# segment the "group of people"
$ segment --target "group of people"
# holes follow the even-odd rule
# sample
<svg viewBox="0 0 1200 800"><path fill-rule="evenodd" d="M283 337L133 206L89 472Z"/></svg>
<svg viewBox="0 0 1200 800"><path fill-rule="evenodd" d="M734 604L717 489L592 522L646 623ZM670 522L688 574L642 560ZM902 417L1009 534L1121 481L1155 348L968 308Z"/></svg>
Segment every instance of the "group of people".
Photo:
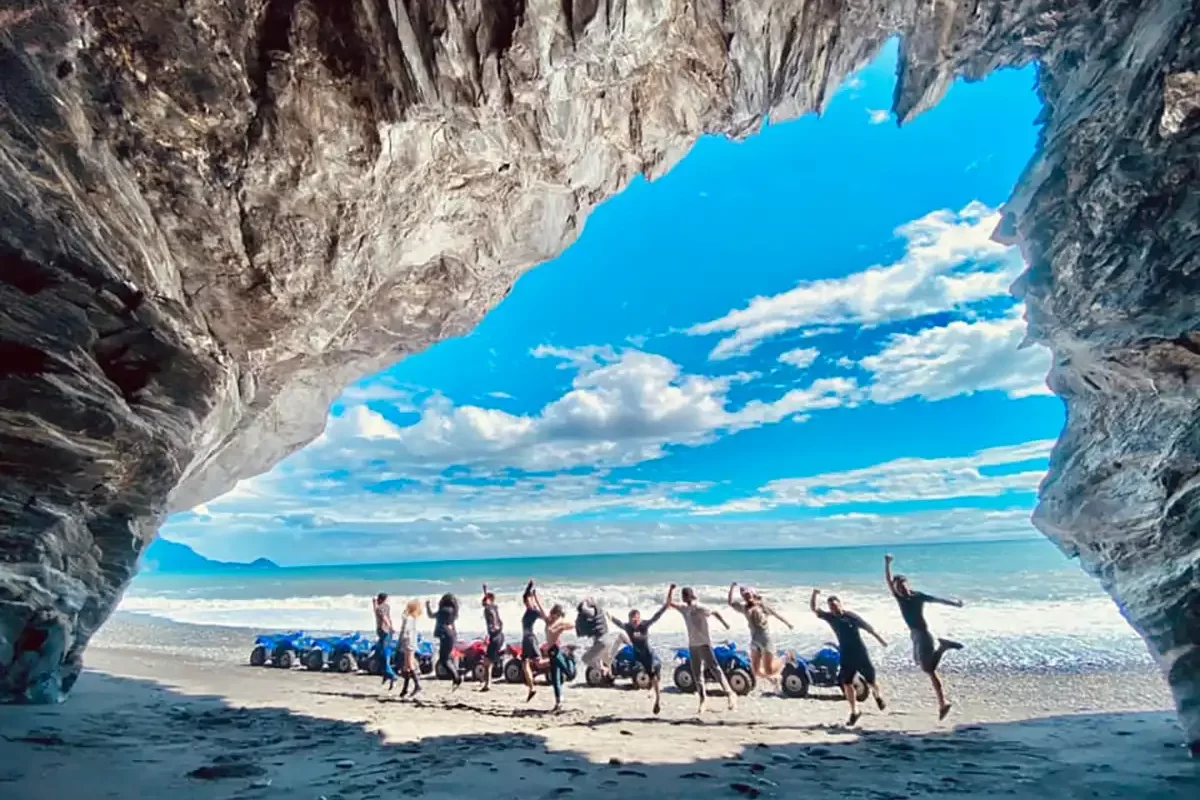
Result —
<svg viewBox="0 0 1200 800"><path fill-rule="evenodd" d="M669 609L681 613L685 624L692 673L702 713L707 701L705 673L719 681L731 710L737 701L717 660L709 625L710 618L730 629L721 613L700 602L693 588L683 587L676 601L676 584L669 585L663 605L646 619L635 609L623 620L605 612L590 597L578 605L575 623L570 621L562 604L554 604L546 611L533 580L529 580L522 595L521 662L528 703L536 696L534 663L543 656L537 633L539 623L544 628L549 681L555 697L554 711L562 710L564 684L574 679L574 661L562 639L571 630L594 641L580 659L606 676L615 653L622 645L632 645L635 657L650 678L654 715L661 712L661 663L650 646L649 631ZM854 684L861 678L880 710L887 708L864 636L864 631L886 648L887 643L864 618L845 608L837 596L828 596L825 609L819 607L820 589L814 589L809 603L813 613L833 629L841 655L838 682L850 707L849 726L861 717ZM962 608L962 601L942 599L913 589L905 575L892 574L893 556L885 556L885 581L910 632L914 661L931 680L941 720L952 709L937 671L945 652L963 647L957 642L932 635L923 612L928 602ZM416 655L417 640L416 625L423 609L420 601L407 602L398 633L393 625L386 593L373 599L378 645L385 667L384 682L393 688L398 677L403 677L401 697L414 696L421 691ZM778 656L771 635L772 617L793 630L793 625L768 605L753 587L730 585L726 603L745 617L749 628L752 669L756 676L778 685L785 663L795 655ZM454 660L460 604L453 594L445 594L435 607L427 600L424 609L434 621L434 635L438 642L437 670L450 677L456 690L463 681ZM505 643L504 629L494 593L484 584L481 603L487 638L481 692L489 691L493 666L501 661ZM396 646L401 649L402 676L397 676L391 665Z"/></svg>

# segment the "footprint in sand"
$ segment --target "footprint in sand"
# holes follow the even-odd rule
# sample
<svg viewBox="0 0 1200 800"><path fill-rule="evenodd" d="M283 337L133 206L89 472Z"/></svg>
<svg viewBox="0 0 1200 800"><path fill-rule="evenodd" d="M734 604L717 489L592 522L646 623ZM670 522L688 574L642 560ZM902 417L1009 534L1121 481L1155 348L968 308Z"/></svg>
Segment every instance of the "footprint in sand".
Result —
<svg viewBox="0 0 1200 800"><path fill-rule="evenodd" d="M544 762L530 757L524 757L520 759L519 758L518 763L539 767L544 766Z"/></svg>
<svg viewBox="0 0 1200 800"><path fill-rule="evenodd" d="M550 770L555 773L559 773L568 774L575 777L581 776L587 774L584 770L574 767L560 767Z"/></svg>
<svg viewBox="0 0 1200 800"><path fill-rule="evenodd" d="M709 773L700 771L693 771L682 774L680 777L684 779L713 779L715 776Z"/></svg>
<svg viewBox="0 0 1200 800"><path fill-rule="evenodd" d="M744 783L733 783L729 785L731 789L749 798L758 798L761 794L761 790Z"/></svg>
<svg viewBox="0 0 1200 800"><path fill-rule="evenodd" d="M628 776L645 778L649 777L645 773L637 770L627 769L621 769L623 770L618 770L616 774L620 776Z"/></svg>

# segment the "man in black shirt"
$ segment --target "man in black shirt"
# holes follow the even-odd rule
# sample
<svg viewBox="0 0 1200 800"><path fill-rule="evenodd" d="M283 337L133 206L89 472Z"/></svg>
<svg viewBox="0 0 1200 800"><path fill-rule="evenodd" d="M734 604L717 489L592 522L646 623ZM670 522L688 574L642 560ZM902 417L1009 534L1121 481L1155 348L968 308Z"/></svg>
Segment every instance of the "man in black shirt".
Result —
<svg viewBox="0 0 1200 800"><path fill-rule="evenodd" d="M933 686L939 707L939 719L944 719L951 709L951 704L947 702L944 687L937 670L941 660L947 650L961 649L962 645L957 642L945 639L935 639L924 617L924 607L927 602L962 608L962 601L943 599L912 590L905 576L892 574L893 555L887 554L885 558L885 577L890 591L897 602L904 620L910 630L914 660L929 677Z"/></svg>
<svg viewBox="0 0 1200 800"><path fill-rule="evenodd" d="M876 672L860 632L865 631L873 636L882 646L887 647L886 641L861 617L844 609L836 596L829 596L827 603L830 611L821 611L816 604L821 590L813 588L810 606L815 615L830 625L836 636L840 653L840 666L838 680L850 708L850 716L847 724L853 726L862 714L858 711L854 682L855 676L861 676L868 685L880 710L886 709L886 705L878 686Z"/></svg>
<svg viewBox="0 0 1200 800"><path fill-rule="evenodd" d="M663 615L669 606L665 604L652 616L644 620L637 609L629 611L629 622L620 621L617 617L610 615L611 621L625 633L633 647L638 661L651 679L651 686L654 696L653 714L658 715L661 710L661 663L655 656L648 639L648 631Z"/></svg>
<svg viewBox="0 0 1200 800"><path fill-rule="evenodd" d="M479 691L484 692L489 691L492 674L493 666L500 661L504 645L503 626L494 595L484 583L482 605L488 644L486 654L483 662L485 669L483 684Z"/></svg>

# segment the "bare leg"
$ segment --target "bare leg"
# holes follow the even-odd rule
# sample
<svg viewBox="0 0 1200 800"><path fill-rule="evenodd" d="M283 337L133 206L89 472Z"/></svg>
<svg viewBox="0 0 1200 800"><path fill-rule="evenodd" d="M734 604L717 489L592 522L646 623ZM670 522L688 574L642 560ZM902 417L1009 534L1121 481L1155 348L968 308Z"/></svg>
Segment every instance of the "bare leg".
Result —
<svg viewBox="0 0 1200 800"><path fill-rule="evenodd" d="M653 714L658 715L661 710L661 680L658 675L654 675L652 679L652 688L654 696Z"/></svg>
<svg viewBox="0 0 1200 800"><path fill-rule="evenodd" d="M764 658L763 652L756 647L752 647L751 652L752 672L755 676L762 677L766 677L763 664Z"/></svg>
<svg viewBox="0 0 1200 800"><path fill-rule="evenodd" d="M492 671L492 662L485 657L482 662L485 669L483 683L479 691L484 692L489 691L490 687Z"/></svg>
<svg viewBox="0 0 1200 800"><path fill-rule="evenodd" d="M937 699L939 712L939 720L944 719L950 711L951 704L946 701L944 686L940 678L936 672L930 672L929 675Z"/></svg>
<svg viewBox="0 0 1200 800"><path fill-rule="evenodd" d="M856 692L853 683L846 683L841 687L850 709L850 713L847 725L852 726L857 722L861 715L857 708Z"/></svg>
<svg viewBox="0 0 1200 800"><path fill-rule="evenodd" d="M887 705L885 700L882 695L877 681L869 684L870 689L877 705L880 710L885 710Z"/></svg>
<svg viewBox="0 0 1200 800"><path fill-rule="evenodd" d="M536 693L534 686L532 663L530 660L523 660L522 665L524 681L528 691L527 702L531 701L534 697Z"/></svg>
<svg viewBox="0 0 1200 800"><path fill-rule="evenodd" d="M762 656L763 663L761 676L770 681L778 687L780 681L780 677L784 666L782 659L778 659L773 653L765 652Z"/></svg>

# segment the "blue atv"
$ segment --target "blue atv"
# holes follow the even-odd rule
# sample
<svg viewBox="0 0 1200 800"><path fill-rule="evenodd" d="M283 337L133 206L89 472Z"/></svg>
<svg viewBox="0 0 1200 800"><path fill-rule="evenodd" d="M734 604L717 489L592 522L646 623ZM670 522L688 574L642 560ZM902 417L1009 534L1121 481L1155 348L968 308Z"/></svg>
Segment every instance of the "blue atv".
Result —
<svg viewBox="0 0 1200 800"><path fill-rule="evenodd" d="M433 644L418 635L417 648L415 653L418 669L422 675L429 675L434 671L435 653ZM384 673L380 663L376 643L368 640L369 651L359 661L359 668L372 675L380 676ZM403 670L403 654L398 647L393 650L391 663L394 671L399 675Z"/></svg>
<svg viewBox="0 0 1200 800"><path fill-rule="evenodd" d="M361 661L370 655L375 645L360 633L354 633L339 637L312 639L310 649L303 654L302 662L306 668L312 671L320 671L327 666L340 673L349 673L357 670Z"/></svg>
<svg viewBox="0 0 1200 800"><path fill-rule="evenodd" d="M255 646L250 655L250 665L255 666L263 666L269 663L273 666L290 670L299 660L300 654L311 647L311 639L301 631L291 633L259 635L255 641Z"/></svg>
<svg viewBox="0 0 1200 800"><path fill-rule="evenodd" d="M786 697L801 698L808 696L810 685L825 688L841 688L838 682L838 674L840 667L840 651L835 644L827 643L808 660L798 656L786 663L781 675L781 687ZM860 702L868 699L870 692L869 686L861 676L856 675L854 679L855 695Z"/></svg>
<svg viewBox="0 0 1200 800"><path fill-rule="evenodd" d="M741 697L750 693L756 685L748 652L739 650L734 642L728 642L713 648L714 655L726 678L732 691ZM674 681L677 688L683 693L691 693L697 690L691 669L690 653L687 648L676 650L676 658L679 663L674 672ZM706 670L705 679L711 682L719 681L717 677Z"/></svg>
<svg viewBox="0 0 1200 800"><path fill-rule="evenodd" d="M638 660L633 645L625 645L615 656L610 669L610 677L606 677L598 667L589 666L585 674L587 685L595 687L610 684L616 679L630 679L636 689L649 689L652 684L652 677ZM659 665L660 661L657 655L653 655L655 665Z"/></svg>

